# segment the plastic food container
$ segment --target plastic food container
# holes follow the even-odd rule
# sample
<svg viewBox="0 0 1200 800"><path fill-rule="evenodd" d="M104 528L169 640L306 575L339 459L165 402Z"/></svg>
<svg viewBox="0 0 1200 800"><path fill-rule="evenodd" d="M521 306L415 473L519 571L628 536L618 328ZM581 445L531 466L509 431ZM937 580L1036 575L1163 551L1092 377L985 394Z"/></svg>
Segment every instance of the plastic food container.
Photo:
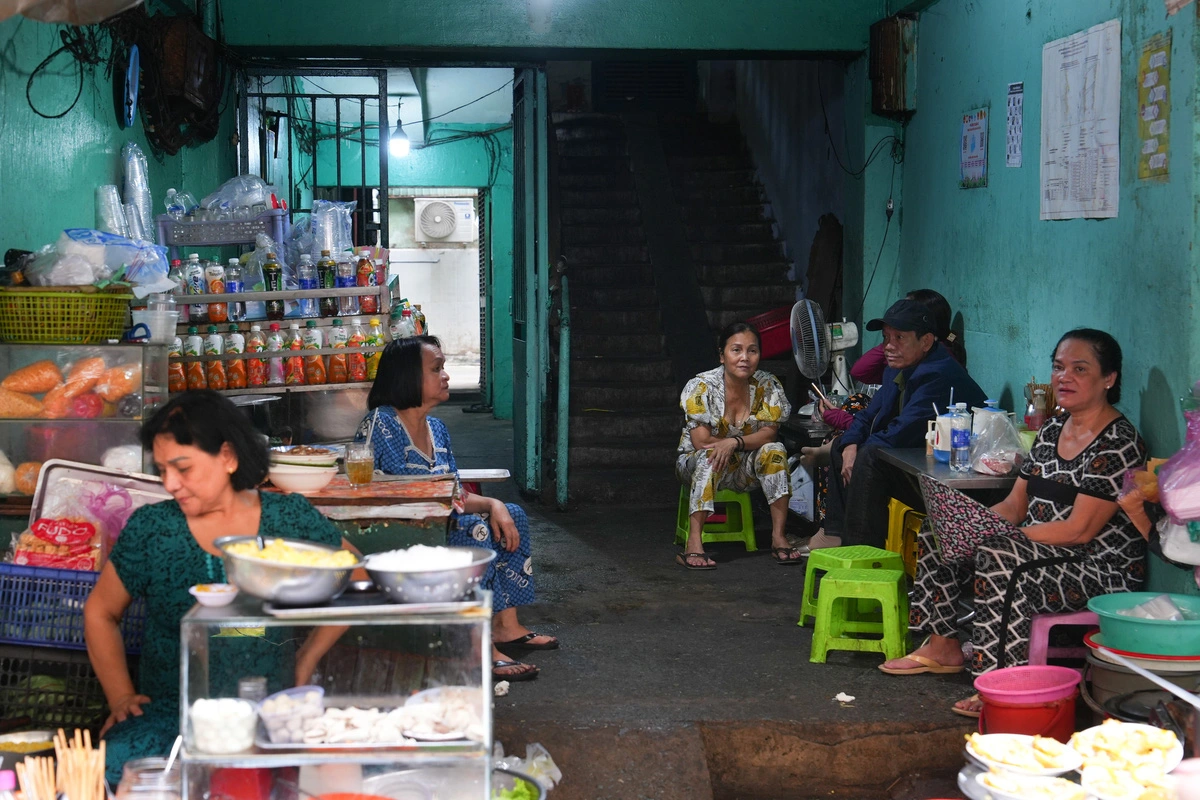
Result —
<svg viewBox="0 0 1200 800"><path fill-rule="evenodd" d="M192 704L189 715L193 745L198 751L211 754L229 754L242 752L253 747L257 722L257 707L249 701L236 698L217 698L213 699L198 699Z"/></svg>
<svg viewBox="0 0 1200 800"><path fill-rule="evenodd" d="M1116 612L1137 606L1164 593L1158 592L1130 592L1097 596L1089 601L1088 608L1098 615L1103 644L1114 649L1149 655L1189 656L1200 653L1200 619L1169 621L1126 616ZM1200 596L1169 594L1170 599L1181 609L1200 617Z"/></svg>
<svg viewBox="0 0 1200 800"><path fill-rule="evenodd" d="M265 699L258 710L272 744L304 743L304 729L307 722L324 714L324 689L318 686L300 686L273 694Z"/></svg>

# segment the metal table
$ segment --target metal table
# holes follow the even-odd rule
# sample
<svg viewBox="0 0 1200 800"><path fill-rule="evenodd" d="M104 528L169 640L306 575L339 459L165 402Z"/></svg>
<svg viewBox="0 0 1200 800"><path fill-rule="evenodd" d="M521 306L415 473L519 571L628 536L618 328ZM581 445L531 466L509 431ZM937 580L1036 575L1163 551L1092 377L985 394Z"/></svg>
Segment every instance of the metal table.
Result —
<svg viewBox="0 0 1200 800"><path fill-rule="evenodd" d="M951 469L948 464L937 461L933 456L926 456L924 448L909 448L905 449L881 449L878 453L880 460L897 468L910 477L917 485L917 476L924 474L958 490L966 492L989 490L1009 490L1015 482L1017 476L991 476L973 472L957 472Z"/></svg>

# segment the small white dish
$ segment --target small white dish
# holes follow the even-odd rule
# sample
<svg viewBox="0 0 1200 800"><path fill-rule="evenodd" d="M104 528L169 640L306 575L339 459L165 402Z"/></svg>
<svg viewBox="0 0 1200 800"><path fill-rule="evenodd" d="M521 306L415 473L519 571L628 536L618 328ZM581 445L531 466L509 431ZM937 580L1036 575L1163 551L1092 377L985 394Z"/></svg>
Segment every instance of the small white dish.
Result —
<svg viewBox="0 0 1200 800"><path fill-rule="evenodd" d="M238 589L230 584L218 583L211 584L199 584L189 587L189 592L202 606L213 607L222 607L230 604L238 594Z"/></svg>
<svg viewBox="0 0 1200 800"><path fill-rule="evenodd" d="M1065 766L1033 770L986 758L975 750L970 740L966 745L966 751L972 758L990 768L995 768L1023 775L1042 776L1059 776L1078 769L1082 761L1082 757L1070 747L1064 745L1065 757L1068 761ZM1034 736L1015 734L989 734L981 738L998 741L1002 738L1026 745L1032 750Z"/></svg>

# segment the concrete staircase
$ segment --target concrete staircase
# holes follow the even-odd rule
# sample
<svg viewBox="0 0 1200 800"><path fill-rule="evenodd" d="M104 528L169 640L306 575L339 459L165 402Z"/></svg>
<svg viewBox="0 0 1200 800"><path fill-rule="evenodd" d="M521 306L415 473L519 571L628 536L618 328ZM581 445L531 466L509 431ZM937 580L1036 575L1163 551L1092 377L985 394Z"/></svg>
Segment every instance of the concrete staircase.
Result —
<svg viewBox="0 0 1200 800"><path fill-rule="evenodd" d="M604 502L630 499L630 492L658 494L674 485L673 460L681 419L670 359L661 329L660 310L622 124L617 117L597 115L555 116L553 129L558 170L558 201L562 250L567 260L571 287L572 358L571 363L570 460L572 501Z"/></svg>

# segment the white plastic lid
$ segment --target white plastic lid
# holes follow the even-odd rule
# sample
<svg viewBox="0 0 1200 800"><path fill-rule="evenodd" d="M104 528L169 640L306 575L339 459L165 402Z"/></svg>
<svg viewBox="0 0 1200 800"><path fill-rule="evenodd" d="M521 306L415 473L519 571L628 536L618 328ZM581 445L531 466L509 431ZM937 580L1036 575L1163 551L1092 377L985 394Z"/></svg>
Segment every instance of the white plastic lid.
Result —
<svg viewBox="0 0 1200 800"><path fill-rule="evenodd" d="M954 410L962 412L965 412L967 408L967 404L959 402L961 403L955 403L953 407Z"/></svg>
<svg viewBox="0 0 1200 800"><path fill-rule="evenodd" d="M240 260L237 258L230 258L228 261L229 266L240 266Z"/></svg>
<svg viewBox="0 0 1200 800"><path fill-rule="evenodd" d="M191 260L199 260L199 254L197 253L192 253L188 255L188 259Z"/></svg>

